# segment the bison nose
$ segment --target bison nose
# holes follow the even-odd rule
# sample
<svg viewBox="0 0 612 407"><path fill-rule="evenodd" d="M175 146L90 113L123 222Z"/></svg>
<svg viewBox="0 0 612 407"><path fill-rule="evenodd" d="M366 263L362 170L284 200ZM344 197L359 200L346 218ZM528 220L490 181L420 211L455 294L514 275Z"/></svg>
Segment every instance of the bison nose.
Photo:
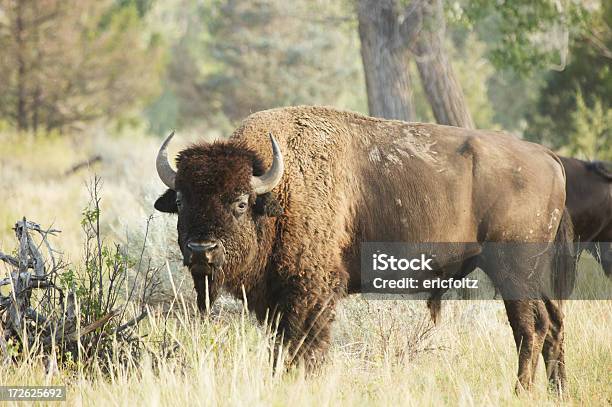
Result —
<svg viewBox="0 0 612 407"><path fill-rule="evenodd" d="M216 266L221 266L225 260L225 250L223 244L217 240L211 240L207 241L190 241L186 244L190 252L191 252L188 263L204 261L209 264Z"/></svg>
<svg viewBox="0 0 612 407"><path fill-rule="evenodd" d="M189 249L195 253L205 253L214 249L218 246L218 242L214 241L211 241L207 242L189 242L188 245Z"/></svg>

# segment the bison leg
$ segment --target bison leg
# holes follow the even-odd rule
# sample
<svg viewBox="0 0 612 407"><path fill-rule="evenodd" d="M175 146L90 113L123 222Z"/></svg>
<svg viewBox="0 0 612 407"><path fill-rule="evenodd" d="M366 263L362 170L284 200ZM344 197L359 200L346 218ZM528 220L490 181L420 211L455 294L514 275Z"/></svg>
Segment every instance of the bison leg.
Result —
<svg viewBox="0 0 612 407"><path fill-rule="evenodd" d="M561 396L566 385L566 378L564 356L564 338L563 315L561 308L561 304L559 301L545 300L546 307L550 321L550 328L544 342L542 353L545 363L550 386Z"/></svg>
<svg viewBox="0 0 612 407"><path fill-rule="evenodd" d="M335 293L331 293L327 296L314 297L307 295L299 296L299 300L279 307L281 314L279 324L279 331L289 351L287 363L290 365L303 362L309 371L316 369L324 360L330 345L330 330L331 324L335 317Z"/></svg>
<svg viewBox="0 0 612 407"><path fill-rule="evenodd" d="M549 321L547 312L544 303L539 300L506 300L504 302L509 322L512 328L518 354L518 382L516 386L516 391L526 390L530 390L532 385L535 371L537 366L539 355L543 348L543 344L549 328Z"/></svg>
<svg viewBox="0 0 612 407"><path fill-rule="evenodd" d="M446 293L447 289L436 289L431 292L430 297L427 301L427 306L430 312L430 316L434 324L438 322L441 314L442 296ZM462 265L458 274L452 275L455 279L460 279L464 278L475 270L478 266L479 261L481 260L479 256L474 256L465 261ZM468 293L469 289L462 289L460 293L461 299L469 299L471 294Z"/></svg>
<svg viewBox="0 0 612 407"><path fill-rule="evenodd" d="M438 323L441 312L441 294L438 292L434 292L427 301L427 306L429 310L431 319L435 326Z"/></svg>
<svg viewBox="0 0 612 407"><path fill-rule="evenodd" d="M542 255L541 245L522 245L517 247L497 246L491 246L486 254L487 258L484 270L491 279L503 298L509 323L512 329L518 356L518 382L516 386L516 392L531 389L538 361L551 325L549 314L542 296L539 278L533 278L551 267L551 259Z"/></svg>

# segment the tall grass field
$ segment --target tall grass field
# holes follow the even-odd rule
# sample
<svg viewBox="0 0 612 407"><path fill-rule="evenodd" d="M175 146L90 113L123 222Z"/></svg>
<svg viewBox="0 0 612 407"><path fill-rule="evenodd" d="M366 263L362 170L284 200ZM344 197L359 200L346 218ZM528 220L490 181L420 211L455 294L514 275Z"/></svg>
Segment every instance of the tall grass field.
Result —
<svg viewBox="0 0 612 407"><path fill-rule="evenodd" d="M20 136L0 132L0 252L11 252L16 246L12 225L24 216L46 227L52 226L63 231L53 242L77 273L83 258L82 216L89 199L87 185L95 174L101 178L101 229L105 244L118 243L139 248L146 234L146 256L160 273L161 289L149 305L149 315L137 328L145 350L141 356L97 361L85 365L76 361L60 365L56 372L48 372L41 357L26 352L0 366L0 385L67 385L67 405L100 406L166 405L181 406L240 405L251 406L426 405L612 406L612 301L568 301L565 305L568 392L562 400L548 390L542 361L532 393L514 394L517 364L514 341L501 301L444 301L441 321L433 325L424 301L367 300L357 295L342 301L334 324L332 349L321 369L309 374L299 367L287 370L278 367L280 361L271 359L270 349L275 339L275 332L258 324L240 302L223 296L205 316L196 311L191 275L181 265L176 239L176 217L155 212L153 202L164 189L155 172L154 159L160 140L142 135L111 136L100 130L84 139ZM609 284L593 259L584 257L581 267L604 284ZM99 154L103 160L79 171L66 174L74 164ZM173 154L197 136L183 135L170 149ZM9 271L5 264L0 264L1 278ZM18 401L6 405L25 405Z"/></svg>

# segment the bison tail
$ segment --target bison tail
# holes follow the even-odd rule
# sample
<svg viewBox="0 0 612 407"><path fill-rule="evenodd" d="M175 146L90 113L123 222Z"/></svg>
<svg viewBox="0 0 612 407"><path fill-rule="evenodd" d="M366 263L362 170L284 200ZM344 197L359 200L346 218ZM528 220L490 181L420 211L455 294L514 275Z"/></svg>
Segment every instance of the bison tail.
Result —
<svg viewBox="0 0 612 407"><path fill-rule="evenodd" d="M572 293L576 279L576 256L573 239L574 241L573 225L569 214L566 207L564 209L555 238L554 245L554 260L552 276L552 286L554 290L554 294L557 299L567 299Z"/></svg>

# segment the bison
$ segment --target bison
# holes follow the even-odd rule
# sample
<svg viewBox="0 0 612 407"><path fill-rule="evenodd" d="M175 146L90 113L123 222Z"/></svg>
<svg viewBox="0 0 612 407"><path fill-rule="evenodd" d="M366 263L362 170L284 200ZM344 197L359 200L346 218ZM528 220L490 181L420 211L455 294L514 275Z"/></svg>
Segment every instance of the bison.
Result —
<svg viewBox="0 0 612 407"><path fill-rule="evenodd" d="M460 254L459 274L478 266L484 269L501 292L518 351L518 389L530 389L539 356L543 355L550 381L559 390L565 383L563 314L560 301L543 295L534 299L510 299L512 294L531 274L546 273L554 266L551 261L539 261L535 267L527 267L515 253L500 254L501 259L488 258L477 248L486 242L556 242L565 248L571 246L571 225L565 212L565 175L558 158L544 147L502 133L379 119L329 108L301 106L262 111L248 116L227 141L195 144L178 153L175 172L169 164L166 149L173 133L163 142L157 157L157 173L168 189L155 203L156 210L178 214L178 242L184 262L192 274L199 307L204 310L207 296L213 302L222 288L240 299L245 298L249 308L262 322L272 315L293 358L315 368L323 359L330 344L330 325L334 318L336 302L346 295L360 291L360 243L368 241L425 242L469 242L473 248ZM512 278L502 279L492 265L501 261L510 266ZM558 275L572 272L569 266L556 269Z"/></svg>
<svg viewBox="0 0 612 407"><path fill-rule="evenodd" d="M595 242L585 246L595 257L599 257L604 271L607 276L612 278L612 172L606 169L606 165L601 161L587 162L573 158L559 157L565 169L567 181L566 190L567 200L566 205L571 217L574 228L574 234L578 242Z"/></svg>

